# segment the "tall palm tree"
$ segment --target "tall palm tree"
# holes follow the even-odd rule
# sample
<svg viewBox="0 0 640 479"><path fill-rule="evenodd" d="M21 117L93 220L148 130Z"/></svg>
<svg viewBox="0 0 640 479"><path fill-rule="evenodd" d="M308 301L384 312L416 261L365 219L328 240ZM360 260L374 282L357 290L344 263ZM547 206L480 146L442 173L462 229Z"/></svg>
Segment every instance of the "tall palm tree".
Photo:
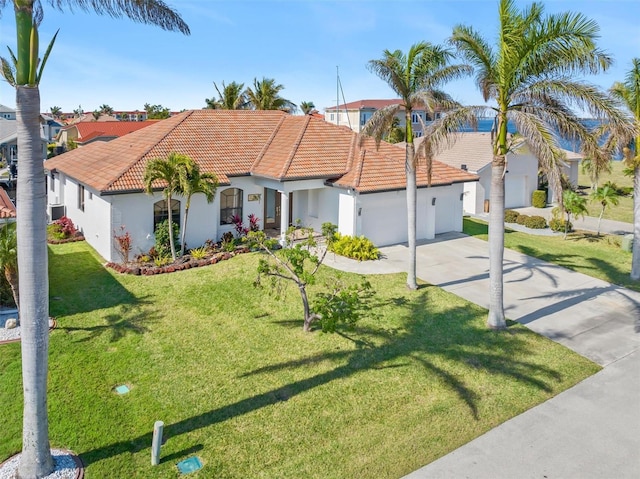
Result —
<svg viewBox="0 0 640 479"><path fill-rule="evenodd" d="M244 83L239 83L232 81L228 86L222 81L222 92L214 81L214 86L218 94L218 99L206 99L207 107L209 109L236 110L247 108L248 104L247 96L244 87Z"/></svg>
<svg viewBox="0 0 640 479"><path fill-rule="evenodd" d="M172 210L171 206L173 195L180 191L183 191L189 174L192 174L194 163L192 159L187 156L175 152L171 152L166 159L159 158L150 160L147 164L145 169L144 178L145 192L152 195L155 189L161 188L166 201L168 212L168 224L170 247L173 261L176 261L176 252L174 239L173 237Z"/></svg>
<svg viewBox="0 0 640 479"><path fill-rule="evenodd" d="M507 153L516 149L524 141L536 156L554 191L559 194L561 190L560 162L563 156L558 145L559 135L579 140L583 146L583 153L590 158L599 153L597 139L581 122L572 109L576 107L594 117L604 119L619 128L630 127L628 119L616 106L611 98L594 86L575 78L588 74L594 74L607 70L613 60L596 45L599 29L595 22L578 13L565 13L545 15L543 4L535 3L519 11L514 0L500 0L498 38L493 45L482 37L473 27L456 26L450 40L461 56L474 66L476 83L486 102L491 101L495 106L472 106L455 109L431 126L432 141L437 145L478 114L494 116L493 155L491 174L489 236L490 280L488 327L501 330L506 327L503 300L504 210L504 179ZM507 129L507 122L512 122L520 135L510 138Z"/></svg>
<svg viewBox="0 0 640 479"><path fill-rule="evenodd" d="M6 223L0 227L0 267L3 271L6 279L11 289L14 301L19 311L20 306L19 293L18 266L16 224L14 223Z"/></svg>
<svg viewBox="0 0 640 479"><path fill-rule="evenodd" d="M634 201L634 238L632 250L632 257L631 278L635 280L640 280L640 58L634 58L632 61L632 67L627 74L624 82L616 82L610 90L613 96L623 103L633 116L635 123L636 129L631 137L621 139L621 143L625 145L631 143L625 149L625 160L629 168L633 170L634 186L634 191L633 195Z"/></svg>
<svg viewBox="0 0 640 479"><path fill-rule="evenodd" d="M418 108L432 112L439 108L450 108L454 104L450 97L437 88L449 81L471 72L467 65L451 65L452 53L443 47L424 42L413 44L406 55L399 50L393 51L385 50L381 59L368 62L369 69L386 82L401 99L400 103L378 109L363 128L362 134L374 137L378 143L388 134L398 114L404 113L405 119L406 156L405 165L408 229L409 267L407 278L407 286L411 289L417 289L416 272L416 198L417 194L416 177L417 160L413 138L412 115L414 109ZM423 142L430 172L430 155L427 151L428 140Z"/></svg>
<svg viewBox="0 0 640 479"><path fill-rule="evenodd" d="M307 115L311 113L315 108L315 104L311 101L304 101L300 103L300 108L304 115Z"/></svg>
<svg viewBox="0 0 640 479"><path fill-rule="evenodd" d="M246 91L249 103L254 110L280 110L292 113L296 110L297 106L292 102L280 96L280 92L285 88L282 84L276 84L274 79L264 78L260 81L254 78L253 88L248 87Z"/></svg>
<svg viewBox="0 0 640 479"><path fill-rule="evenodd" d="M199 193L204 194L208 204L214 201L218 183L217 176L213 173L201 173L198 165L191 160L192 164L190 170L187 174L184 183L179 184L175 192L181 194L185 199L185 208L181 239L181 246L180 257L184 254L185 247L188 216L192 195Z"/></svg>
<svg viewBox="0 0 640 479"><path fill-rule="evenodd" d="M601 207L601 211L598 218L597 235L598 237L600 234L600 224L605 211L608 206L615 206L619 204L619 195L614 184L608 182L603 186L598 188L591 193L591 200L600 203Z"/></svg>
<svg viewBox="0 0 640 479"><path fill-rule="evenodd" d="M15 56L15 73L10 70L6 61L2 61L5 78L16 88L16 118L20 171L17 188L17 204L18 268L23 279L20 285L20 313L24 410L23 415L23 443L18 475L20 479L45 477L54 469L48 435L47 390L48 350L48 277L46 231L46 189L40 141L40 107L39 82L50 48L40 62L38 30L43 14L40 2L36 0L0 0L0 8L9 3L14 5L17 37L17 46ZM93 0L49 0L49 4L59 9L65 5L87 9L114 17L127 17L138 22L157 25L166 30L177 30L188 35L188 27L178 14L161 0L149 0L142 2L135 0L105 1Z"/></svg>

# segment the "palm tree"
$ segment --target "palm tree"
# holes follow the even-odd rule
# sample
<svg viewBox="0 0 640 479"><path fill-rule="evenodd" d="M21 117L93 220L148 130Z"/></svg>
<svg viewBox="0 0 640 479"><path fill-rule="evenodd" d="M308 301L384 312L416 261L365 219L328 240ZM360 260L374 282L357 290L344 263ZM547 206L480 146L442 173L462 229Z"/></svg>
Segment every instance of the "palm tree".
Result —
<svg viewBox="0 0 640 479"><path fill-rule="evenodd" d="M95 110L92 112L93 120L94 121L98 121L101 116L101 112L99 110Z"/></svg>
<svg viewBox="0 0 640 479"><path fill-rule="evenodd" d="M612 95L626 106L633 116L635 123L636 129L631 137L621 139L620 144L627 146L625 149L625 161L628 167L633 171L634 185L634 191L633 195L634 201L634 238L632 250L632 257L631 278L635 280L640 280L640 58L634 58L632 61L632 67L627 74L624 82L616 82L613 86L611 90Z"/></svg>
<svg viewBox="0 0 640 479"><path fill-rule="evenodd" d="M254 110L281 110L291 113L295 111L297 107L294 103L281 97L280 93L285 87L281 84L276 84L274 79L264 78L260 81L254 78L253 88L249 87L246 91L249 103Z"/></svg>
<svg viewBox="0 0 640 479"><path fill-rule="evenodd" d="M17 246L16 223L5 223L0 229L0 267L4 272L5 277L11 289L14 300L17 308L20 309L19 300L18 260L17 255Z"/></svg>
<svg viewBox="0 0 640 479"><path fill-rule="evenodd" d="M435 121L431 128L432 141L436 144L443 142L463 125L481 116L492 115L495 119L490 194L489 247L490 267L490 281L488 326L493 329L506 328L503 300L504 212L504 179L507 153L516 149L525 141L549 179L550 185L558 195L561 190L561 164L562 154L558 145L558 135L579 140L583 146L583 153L590 158L599 153L597 140L571 109L576 107L596 118L606 119L609 124L622 128L630 123L610 97L594 86L574 78L587 74L594 74L607 70L613 60L596 45L599 29L595 22L578 13L565 13L545 15L543 4L535 3L519 11L514 0L500 0L498 37L495 46L487 41L472 27L456 25L450 40L461 56L474 66L476 84L486 101L493 101L494 106L469 106L448 111L445 117ZM509 137L507 129L507 122L512 122L519 133L518 137Z"/></svg>
<svg viewBox="0 0 640 479"><path fill-rule="evenodd" d="M612 169L610 155L603 155L602 162L595 158L584 158L581 162L581 168L583 173L589 176L591 183L591 191L593 192L597 189L600 178L603 173L611 173Z"/></svg>
<svg viewBox="0 0 640 479"><path fill-rule="evenodd" d="M248 103L246 93L244 89L244 83L239 83L232 81L228 86L222 81L222 92L214 81L214 86L218 94L218 100L206 99L207 107L209 109L236 110L247 108Z"/></svg>
<svg viewBox="0 0 640 479"><path fill-rule="evenodd" d="M377 110L363 128L362 134L375 137L377 144L388 134L397 115L404 112L405 120L406 156L405 165L408 227L409 267L407 278L407 286L411 289L417 289L416 272L416 171L417 159L413 140L412 113L414 109L419 108L432 112L437 108L448 108L454 104L447 94L437 89L443 84L450 80L457 78L469 72L469 68L464 65L449 65L452 55L450 50L424 42L412 45L407 55L398 50L392 52L385 49L382 59L369 61L369 69L386 82L401 97L401 102ZM431 154L427 153L428 141L424 142L429 172Z"/></svg>
<svg viewBox="0 0 640 479"><path fill-rule="evenodd" d="M104 104L99 107L99 111L101 114L108 115L112 115L114 111L112 107L111 108L108 104Z"/></svg>
<svg viewBox="0 0 640 479"><path fill-rule="evenodd" d="M17 222L18 268L24 280L20 284L20 311L23 391L23 447L17 475L20 479L45 477L54 469L48 435L47 390L48 355L48 277L46 231L46 189L40 142L40 105L39 84L50 47L40 61L38 29L43 12L39 0L0 0L0 8L11 2L15 11L17 43L15 58L16 70L12 72L7 61L2 61L4 78L16 88L16 117L20 172L18 177L17 196L19 211ZM112 1L49 0L50 4L58 8L66 4L72 7L91 8L97 13L118 17L127 17L139 22L156 25L167 30L178 30L186 34L190 33L188 27L177 13L160 0L148 0L143 3L134 0Z"/></svg>
<svg viewBox="0 0 640 479"><path fill-rule="evenodd" d="M607 207L612 205L615 206L619 204L619 195L616 186L610 182L607 182L604 186L592 191L591 196L592 201L600 203L602 208L598 219L597 236L600 236L600 228L601 220Z"/></svg>
<svg viewBox="0 0 640 479"><path fill-rule="evenodd" d="M159 158L150 160L146 166L144 177L145 193L152 194L161 185L166 202L168 211L168 226L170 246L173 261L176 261L176 252L173 235L172 212L171 206L173 195L178 192L183 190L187 180L188 175L191 174L194 164L193 160L187 156L173 152L168 155L167 159L163 159Z"/></svg>
<svg viewBox="0 0 640 479"><path fill-rule="evenodd" d="M50 108L51 115L55 118L59 118L62 112L62 110L59 106L55 106Z"/></svg>
<svg viewBox="0 0 640 479"><path fill-rule="evenodd" d="M185 181L177 186L176 193L180 194L186 198L184 217L182 228L181 245L180 257L184 254L186 239L186 235L188 215L190 207L191 198L194 194L199 193L204 194L208 204L214 201L218 183L217 176L213 173L201 173L197 164L192 162L190 170L187 174Z"/></svg>
<svg viewBox="0 0 640 479"><path fill-rule="evenodd" d="M315 110L315 104L311 101L304 101L300 103L300 108L304 115L308 115L309 114L313 111Z"/></svg>
<svg viewBox="0 0 640 479"><path fill-rule="evenodd" d="M570 190L564 190L562 197L562 203L561 207L566 215L564 237L566 240L571 222L571 217L577 218L578 217L583 217L588 211L586 204L586 199L574 191Z"/></svg>

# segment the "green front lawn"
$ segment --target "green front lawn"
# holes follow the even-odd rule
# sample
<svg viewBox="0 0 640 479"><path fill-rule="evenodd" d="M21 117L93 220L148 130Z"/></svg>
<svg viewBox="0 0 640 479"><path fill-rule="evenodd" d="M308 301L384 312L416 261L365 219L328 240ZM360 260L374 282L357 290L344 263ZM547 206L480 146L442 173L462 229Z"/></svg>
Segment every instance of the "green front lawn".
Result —
<svg viewBox="0 0 640 479"><path fill-rule="evenodd" d="M253 288L258 254L246 254L212 266L171 274L148 277L120 275L104 269L98 257L84 242L50 246L51 314L58 318L58 328L50 334L49 389L51 446L72 448L85 461L87 478L176 478L176 462L198 454L205 468L191 478L397 478L436 459L504 421L559 393L599 370L597 365L515 323L502 333L488 331L484 324L486 311L436 287L424 285L415 293L405 289L405 274L368 277L378 294L368 318L351 330L338 334L302 333L300 298L292 288L281 301L268 291ZM22 399L19 343L0 345L0 462L20 450ZM160 466L150 466L151 431L156 420L165 421L165 438ZM132 391L124 396L115 395L113 387L126 383ZM329 282L339 273L323 267L321 277ZM355 275L341 274L347 280L356 281Z"/></svg>
<svg viewBox="0 0 640 479"><path fill-rule="evenodd" d="M638 291L640 291L640 283L630 279L631 261L632 253L624 251L620 248L620 236L604 235L599 237L594 233L577 232L569 234L565 241L562 236L538 236L506 229L505 234L505 247L576 271L597 278ZM476 219L464 218L463 227L464 233L488 240L488 224Z"/></svg>
<svg viewBox="0 0 640 479"><path fill-rule="evenodd" d="M619 197L619 205L606 208L602 218L630 223L633 223L633 196ZM604 173L598 182L601 187L608 181L615 183L619 187L633 187L633 177L625 176L622 172L626 165L621 161L612 161L612 173ZM581 167L579 171L578 183L586 194L590 194L590 189L591 183L588 175L584 174ZM601 210L601 206L597 203L588 201L587 206L589 211L588 216L599 217Z"/></svg>

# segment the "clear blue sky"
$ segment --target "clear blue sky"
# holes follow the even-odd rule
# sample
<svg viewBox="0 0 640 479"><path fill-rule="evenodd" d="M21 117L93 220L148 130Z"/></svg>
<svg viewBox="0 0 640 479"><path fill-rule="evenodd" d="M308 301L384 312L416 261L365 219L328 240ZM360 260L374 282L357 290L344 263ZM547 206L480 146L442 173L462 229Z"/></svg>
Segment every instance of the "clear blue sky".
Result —
<svg viewBox="0 0 640 479"><path fill-rule="evenodd" d="M336 67L339 67L346 102L369 98L394 98L393 92L367 69L367 61L380 57L384 49L405 51L416 41L443 43L455 24L472 25L490 39L495 39L498 0L165 0L181 13L191 30L190 37L125 20L99 16L78 11L61 13L51 8L46 0L42 0L45 11L41 32L43 50L57 28L61 31L45 71L41 87L42 112L56 105L69 112L81 105L87 113L105 102L118 111L141 109L145 103L161 104L173 110L203 108L206 99L215 96L214 83L237 81L250 85L255 77L269 77L284 85L283 96L297 104L312 100L320 111L336 103ZM578 11L597 21L601 29L600 46L615 57L616 63L610 73L587 79L607 88L615 81L623 79L632 58L640 56L640 0L545 0L546 12ZM6 6L0 19L0 53L6 57L6 45L15 47L15 28L12 8ZM450 83L446 89L458 100L467 104L481 104L482 100L471 80ZM0 103L15 107L15 93L4 81L0 85ZM518 3L522 6L532 3L527 0Z"/></svg>

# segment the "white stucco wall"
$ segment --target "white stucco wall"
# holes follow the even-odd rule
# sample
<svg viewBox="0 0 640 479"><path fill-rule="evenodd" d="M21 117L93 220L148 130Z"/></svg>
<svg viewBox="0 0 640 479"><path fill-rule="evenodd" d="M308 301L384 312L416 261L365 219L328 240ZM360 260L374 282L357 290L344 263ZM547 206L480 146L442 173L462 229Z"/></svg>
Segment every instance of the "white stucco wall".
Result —
<svg viewBox="0 0 640 479"><path fill-rule="evenodd" d="M112 260L111 244L112 230L110 217L111 203L111 197L100 197L97 191L85 186L85 192L84 211L79 208L78 199L78 182L59 173L55 180L55 192L48 188L48 204L63 204L65 208L65 215L71 219L78 230L82 232L89 244L106 260Z"/></svg>
<svg viewBox="0 0 640 479"><path fill-rule="evenodd" d="M509 154L507 158L507 172L505 176L505 208L514 208L531 206L531 198L533 191L537 190L538 182L538 163L537 158L530 153L526 152L515 154ZM491 164L484 166L478 173L480 179L479 184L476 190L476 213L483 213L484 205L484 200L490 199L491 173Z"/></svg>
<svg viewBox="0 0 640 479"><path fill-rule="evenodd" d="M299 219L303 226L310 227L317 231L321 231L322 223L329 222L338 225L339 221L339 197L345 191L337 188L325 187L323 188L314 188L307 190L301 190L293 192L293 218L294 222Z"/></svg>
<svg viewBox="0 0 640 479"><path fill-rule="evenodd" d="M356 214L358 208L362 208L362 213L357 234L366 236L379 246L406 242L408 238L407 233L406 192L401 191L388 192L358 195ZM462 231L463 202L459 199L463 191L463 184L456 184L448 186L418 189L417 200L417 208L416 235L418 239L432 239L437 234L452 231ZM435 197L435 206L432 202Z"/></svg>

